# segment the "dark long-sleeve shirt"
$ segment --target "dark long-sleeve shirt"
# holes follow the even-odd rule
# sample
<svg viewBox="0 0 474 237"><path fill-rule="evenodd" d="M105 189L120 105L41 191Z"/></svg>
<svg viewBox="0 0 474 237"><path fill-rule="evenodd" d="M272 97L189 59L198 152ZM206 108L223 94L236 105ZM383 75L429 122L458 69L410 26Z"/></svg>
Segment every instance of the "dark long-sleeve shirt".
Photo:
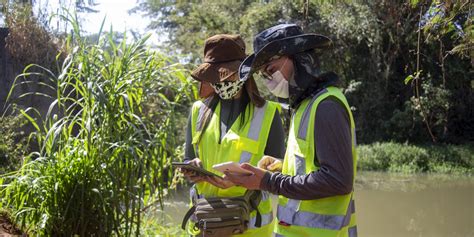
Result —
<svg viewBox="0 0 474 237"><path fill-rule="evenodd" d="M353 187L353 166L351 136L349 116L343 105L334 99L329 98L322 101L317 108L315 122L315 144L316 152L315 163L319 163L320 170L304 175L291 176L278 173L266 173L261 183L260 188L275 194L282 195L288 198L300 200L306 200L317 199L350 193Z"/></svg>
<svg viewBox="0 0 474 237"><path fill-rule="evenodd" d="M281 158L283 157L285 153L286 147L284 143L285 137L284 131L281 119L278 111L275 111L266 146L264 152L265 155ZM239 108L240 103L244 103L245 97L227 100L221 100L221 109L220 113L221 129L221 138L224 136L240 114ZM192 121L191 116L192 111L191 111L188 118L186 135L185 152L185 156L184 160L189 160L193 159L198 156L195 153L194 148L192 144L192 130L191 125Z"/></svg>

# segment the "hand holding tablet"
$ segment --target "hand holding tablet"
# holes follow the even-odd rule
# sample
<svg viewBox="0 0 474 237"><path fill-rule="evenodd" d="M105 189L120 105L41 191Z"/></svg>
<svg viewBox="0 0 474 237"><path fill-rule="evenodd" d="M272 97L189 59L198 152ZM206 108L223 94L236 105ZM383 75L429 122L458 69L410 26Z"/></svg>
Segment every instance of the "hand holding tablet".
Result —
<svg viewBox="0 0 474 237"><path fill-rule="evenodd" d="M221 178L220 176L209 171L204 169L204 168L191 164L187 162L172 162L172 166L176 168L181 168L181 169L194 172L197 176L211 176L209 177L215 176Z"/></svg>

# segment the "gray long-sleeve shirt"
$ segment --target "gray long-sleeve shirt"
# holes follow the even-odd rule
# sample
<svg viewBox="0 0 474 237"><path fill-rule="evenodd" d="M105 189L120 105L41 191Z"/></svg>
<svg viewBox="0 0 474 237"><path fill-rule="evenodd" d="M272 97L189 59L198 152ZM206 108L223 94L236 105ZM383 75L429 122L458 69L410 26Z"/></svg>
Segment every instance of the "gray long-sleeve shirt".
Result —
<svg viewBox="0 0 474 237"><path fill-rule="evenodd" d="M265 155L267 155L280 158L284 156L286 148L284 141L285 136L283 127L281 119L278 111L275 111L275 115L274 115L268 138L264 152ZM243 97L239 98L226 100L220 100L221 106L220 118L221 124L221 138L224 136L240 114L239 107L240 109L240 103L244 103L249 98ZM191 160L198 156L196 156L192 142L192 132L191 125L192 121L191 116L192 111L191 111L188 118L186 136L185 151L185 155L184 160Z"/></svg>
<svg viewBox="0 0 474 237"><path fill-rule="evenodd" d="M260 188L275 194L282 195L288 198L300 200L309 200L322 198L350 193L353 187L353 168L351 136L349 116L345 109L336 99L329 98L322 101L317 108L315 122L315 144L316 152L315 163L319 163L320 170L304 175L291 176L278 173L266 173L260 185Z"/></svg>

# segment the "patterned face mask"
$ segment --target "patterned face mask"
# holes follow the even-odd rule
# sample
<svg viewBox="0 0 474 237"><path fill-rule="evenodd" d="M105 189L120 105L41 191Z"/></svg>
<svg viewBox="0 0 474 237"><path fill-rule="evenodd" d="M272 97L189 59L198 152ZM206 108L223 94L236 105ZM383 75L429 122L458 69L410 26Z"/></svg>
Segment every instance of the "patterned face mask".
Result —
<svg viewBox="0 0 474 237"><path fill-rule="evenodd" d="M227 81L218 83L210 84L211 86L219 96L222 99L230 99L234 97L242 88L245 82L243 81L238 80L236 81Z"/></svg>

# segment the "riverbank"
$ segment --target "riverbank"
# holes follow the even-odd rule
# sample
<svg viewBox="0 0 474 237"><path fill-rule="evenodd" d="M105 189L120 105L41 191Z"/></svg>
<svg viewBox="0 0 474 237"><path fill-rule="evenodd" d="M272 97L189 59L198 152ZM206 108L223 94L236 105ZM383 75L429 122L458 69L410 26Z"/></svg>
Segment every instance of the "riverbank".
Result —
<svg viewBox="0 0 474 237"><path fill-rule="evenodd" d="M473 196L474 178L440 174L409 174L390 172L371 172L362 171L357 174L356 181L354 185L359 235L364 236L412 237L427 236L441 237L450 236L456 237L473 236L474 232L470 226L474 206L470 205ZM147 213L145 218L150 220L144 229L144 233L153 234L161 236L182 236L186 234L179 227L183 216L189 208L188 187L184 186L174 190L170 190L169 194L164 203L164 211L157 208ZM275 202L277 202L276 196L273 196Z"/></svg>
<svg viewBox="0 0 474 237"><path fill-rule="evenodd" d="M464 175L473 176L474 158L474 144L454 145L417 145L388 142L379 142L371 144L358 146L358 170L368 171L398 172L411 174L418 173L448 174L453 175Z"/></svg>

